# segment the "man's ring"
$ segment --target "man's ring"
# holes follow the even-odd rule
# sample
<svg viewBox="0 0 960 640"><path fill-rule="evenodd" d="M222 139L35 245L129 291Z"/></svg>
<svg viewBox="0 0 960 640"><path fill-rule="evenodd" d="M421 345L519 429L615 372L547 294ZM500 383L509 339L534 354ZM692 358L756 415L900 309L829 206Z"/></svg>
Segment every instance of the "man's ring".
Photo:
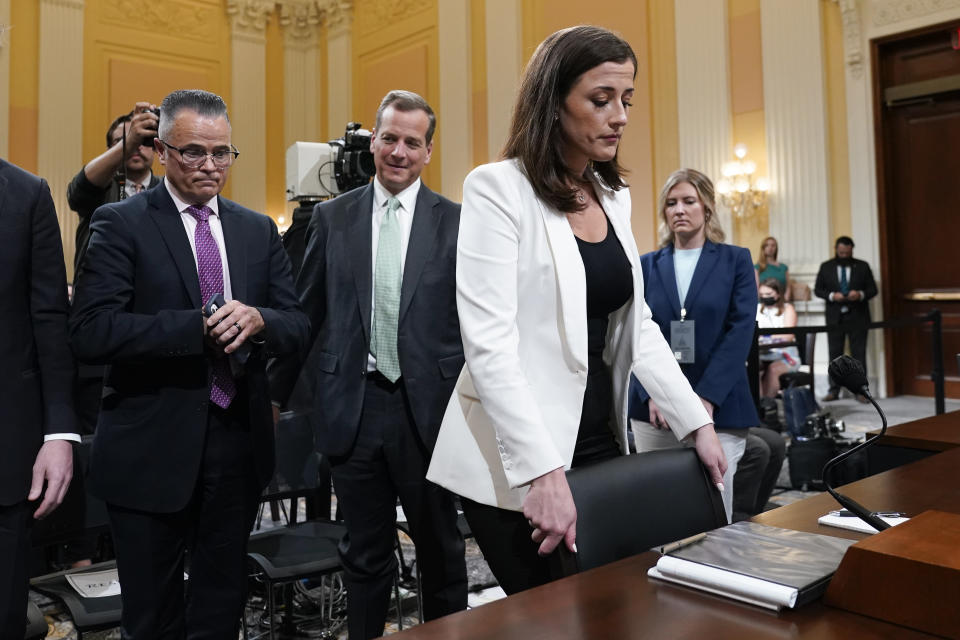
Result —
<svg viewBox="0 0 960 640"><path fill-rule="evenodd" d="M242 329L240 325L236 322L235 321L234 326L237 329L238 333L242 332Z"/></svg>

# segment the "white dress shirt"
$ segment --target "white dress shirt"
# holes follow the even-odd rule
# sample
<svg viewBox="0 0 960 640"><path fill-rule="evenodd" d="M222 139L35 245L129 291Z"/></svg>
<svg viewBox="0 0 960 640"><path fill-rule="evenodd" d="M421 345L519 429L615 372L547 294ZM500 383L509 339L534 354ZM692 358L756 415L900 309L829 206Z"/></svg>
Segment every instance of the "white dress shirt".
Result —
<svg viewBox="0 0 960 640"><path fill-rule="evenodd" d="M371 263L371 326L372 328L376 311L375 306L375 284L376 262L379 240L379 230L387 210L387 204L392 195L374 176L373 187L372 227L371 240L372 244ZM400 226L401 279L404 271L406 254L413 222L414 213L421 182L419 178L395 196L400 202L400 206L396 211L397 219ZM373 354L368 354L368 360L367 371L371 372L376 370L376 360Z"/></svg>
<svg viewBox="0 0 960 640"><path fill-rule="evenodd" d="M142 179L138 182L128 178L125 183L124 187L127 198L132 197L138 193L136 186L141 184L142 188L141 191L148 189L153 175L149 170Z"/></svg>
<svg viewBox="0 0 960 640"><path fill-rule="evenodd" d="M211 232L219 250L223 271L224 291L222 292L225 300L232 300L232 293L229 269L224 237L218 209L218 198L215 196L203 204L210 208L212 212L208 219ZM168 181L164 179L163 184L170 195L180 215L193 254L195 265L197 261L195 234L198 222L196 218L186 210L190 205L180 198ZM202 301L203 305L208 301Z"/></svg>

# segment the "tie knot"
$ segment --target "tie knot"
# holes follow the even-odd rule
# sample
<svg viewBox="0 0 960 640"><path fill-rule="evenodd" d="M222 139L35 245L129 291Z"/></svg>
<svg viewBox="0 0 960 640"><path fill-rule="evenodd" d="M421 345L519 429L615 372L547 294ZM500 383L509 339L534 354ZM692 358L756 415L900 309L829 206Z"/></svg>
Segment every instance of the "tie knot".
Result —
<svg viewBox="0 0 960 640"><path fill-rule="evenodd" d="M387 204L387 209L388 213L394 213L400 208L401 204L398 198L393 196L388 199Z"/></svg>
<svg viewBox="0 0 960 640"><path fill-rule="evenodd" d="M187 212L200 222L206 222L213 211L208 207L204 205L198 206L192 205L186 208Z"/></svg>

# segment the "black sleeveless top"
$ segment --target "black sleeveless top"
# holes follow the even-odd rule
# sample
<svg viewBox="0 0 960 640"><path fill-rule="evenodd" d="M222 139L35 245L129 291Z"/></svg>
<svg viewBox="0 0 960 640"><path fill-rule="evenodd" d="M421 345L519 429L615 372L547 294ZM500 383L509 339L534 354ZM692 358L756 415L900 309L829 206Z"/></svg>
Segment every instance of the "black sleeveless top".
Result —
<svg viewBox="0 0 960 640"><path fill-rule="evenodd" d="M619 455L619 448L614 438L611 423L613 414L612 383L610 373L602 358L610 314L628 302L633 294L632 268L612 226L607 218L607 235L602 241L593 243L577 238L578 247L584 266L587 296L588 344L588 375L577 441L572 466L576 467L601 461Z"/></svg>

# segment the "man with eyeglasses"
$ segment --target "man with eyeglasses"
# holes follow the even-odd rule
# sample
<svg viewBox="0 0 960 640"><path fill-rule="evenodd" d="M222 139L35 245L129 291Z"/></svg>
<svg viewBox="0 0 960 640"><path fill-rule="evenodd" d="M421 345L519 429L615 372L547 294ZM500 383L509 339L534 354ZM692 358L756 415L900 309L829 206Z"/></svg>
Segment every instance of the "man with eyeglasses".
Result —
<svg viewBox="0 0 960 640"><path fill-rule="evenodd" d="M261 493L273 472L273 429L265 368L267 356L296 353L305 347L310 323L300 310L290 274L290 264L272 220L219 196L238 151L231 145L231 129L225 104L219 96L201 90L181 90L169 94L161 105L156 151L167 172L162 184L144 195L99 208L92 219L90 244L77 288L70 323L72 347L80 360L108 363L100 415L91 454L88 484L91 492L106 501L117 556L123 603L123 638L237 637L246 584L246 543ZM189 582L184 584L184 554L189 555ZM220 294L225 300L214 312L209 305Z"/></svg>

